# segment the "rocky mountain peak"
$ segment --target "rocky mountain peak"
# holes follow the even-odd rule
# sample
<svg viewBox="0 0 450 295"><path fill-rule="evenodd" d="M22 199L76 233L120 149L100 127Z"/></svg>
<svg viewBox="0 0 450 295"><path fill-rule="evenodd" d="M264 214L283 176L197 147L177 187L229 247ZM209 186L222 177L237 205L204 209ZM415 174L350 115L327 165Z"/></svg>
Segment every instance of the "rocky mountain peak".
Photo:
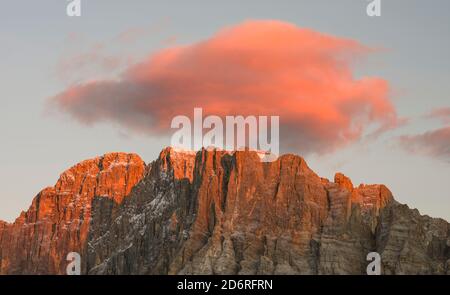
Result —
<svg viewBox="0 0 450 295"><path fill-rule="evenodd" d="M338 173L335 174L334 178L334 182L343 188L350 192L354 191L353 190L353 185L352 181L348 177L343 174L338 172Z"/></svg>
<svg viewBox="0 0 450 295"><path fill-rule="evenodd" d="M21 214L2 236L1 245L2 253L0 259L1 273L63 273L64 253L59 253L60 249L82 252L87 237L90 224L92 205L95 198L107 198L119 204L130 193L132 189L142 178L145 168L145 164L140 157L134 154L118 153L111 153L78 163L61 174L55 186L43 189L33 200L29 209ZM30 257L24 262L24 257ZM16 245L22 245L19 249Z"/></svg>
<svg viewBox="0 0 450 295"><path fill-rule="evenodd" d="M45 189L38 194L28 211L23 213L13 224L0 223L0 273L35 274L64 273L65 255L72 251L81 253L83 273L98 274L365 274L367 253L376 251L382 256L383 274L435 273L442 274L450 272L449 224L445 221L424 216L395 201L392 194L386 186L379 184L354 186L349 178L341 173L336 174L333 182L321 178L310 169L303 158L291 154L279 156L274 162L261 162L258 151L241 151L231 152L214 149L203 149L197 152L185 151L169 147L162 150L158 158L147 167L137 155L114 153L79 163L62 174L56 185Z"/></svg>
<svg viewBox="0 0 450 295"><path fill-rule="evenodd" d="M160 152L157 162L158 162L161 167L165 171L171 171L176 179L188 179L191 183L193 179L194 166L196 156L196 152L188 150L184 150L178 149L171 147L167 147Z"/></svg>

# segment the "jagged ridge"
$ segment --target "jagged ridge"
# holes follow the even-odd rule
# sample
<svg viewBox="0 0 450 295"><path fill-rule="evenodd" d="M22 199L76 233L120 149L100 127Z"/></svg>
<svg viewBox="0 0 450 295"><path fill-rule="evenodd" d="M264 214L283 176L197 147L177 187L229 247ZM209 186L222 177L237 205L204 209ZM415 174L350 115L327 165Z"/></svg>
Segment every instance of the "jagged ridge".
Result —
<svg viewBox="0 0 450 295"><path fill-rule="evenodd" d="M92 205L86 232L82 239L70 232L61 231L60 218L47 224L52 235L29 231L19 242L25 245L38 236L45 243L62 245L51 249L49 256L38 254L36 248L24 247L31 254L27 256L12 255L7 241L12 236L20 236L31 220L25 222L17 221L12 225L0 224L0 257L2 273L63 273L64 255L70 251L65 243L59 244L55 241L66 235L65 240L77 240L83 261L83 273L95 274L360 274L365 273L367 252L378 251L382 256L383 274L442 274L449 273L450 255L449 224L444 220L421 216L418 212L396 202L385 185L361 185L355 188L348 177L338 173L332 182L316 175L301 157L293 155L283 155L275 162L261 163L257 152L241 151L231 153L211 149L192 154L166 147L161 153L158 159L146 167L139 165L132 181L125 181L128 189L120 191L121 185L107 185L107 198L93 195L86 204ZM43 258L48 257L56 267L41 267ZM52 215L55 209L48 206L49 210L38 210L42 216ZM25 216L36 215L32 205ZM68 198L60 194L51 200ZM38 257L30 260L23 257Z"/></svg>
<svg viewBox="0 0 450 295"><path fill-rule="evenodd" d="M73 251L84 255L86 243L90 225L92 204L95 198L104 198L119 204L130 192L132 188L142 177L146 165L137 155L121 153L111 153L103 156L81 162L61 174L55 186L46 188L35 197L29 209L21 214L12 224L0 225L0 274L65 274L66 254Z"/></svg>

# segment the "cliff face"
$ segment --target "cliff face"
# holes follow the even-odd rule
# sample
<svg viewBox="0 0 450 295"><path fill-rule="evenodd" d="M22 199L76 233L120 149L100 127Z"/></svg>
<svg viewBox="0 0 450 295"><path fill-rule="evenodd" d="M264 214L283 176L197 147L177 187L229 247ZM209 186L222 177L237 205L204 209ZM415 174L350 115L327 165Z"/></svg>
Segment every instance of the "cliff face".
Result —
<svg viewBox="0 0 450 295"><path fill-rule="evenodd" d="M450 274L450 226L446 221L423 216L394 200L390 191L383 185L361 185L355 188L350 179L338 173L333 181L321 178L312 171L300 156L286 155L271 163L261 163L257 153L248 151L230 152L211 150L203 150L197 153L183 152L168 148L163 150L157 160L146 167L137 156L119 154L131 161L117 160L113 167L122 167L110 176L108 166L98 159L95 171L81 169L76 179L90 179L89 174L96 175L97 181L77 182L64 190L62 184L43 191L36 198L27 213L23 213L14 224L0 224L0 257L2 273L63 273L65 269L65 255L72 251L81 252L83 273L96 274L364 274L367 266L366 254L375 251L382 256L382 274ZM107 175L104 181L99 180L103 174Z"/></svg>
<svg viewBox="0 0 450 295"><path fill-rule="evenodd" d="M83 256L89 230L93 202L95 198L106 199L118 204L129 194L132 188L142 177L145 167L144 162L136 155L120 153L113 153L82 162L64 172L60 177L55 186L44 189L36 196L27 212L22 212L13 224L0 225L0 274L64 274L66 270L66 257L69 252L78 252Z"/></svg>
<svg viewBox="0 0 450 295"><path fill-rule="evenodd" d="M422 273L445 273L449 271L449 224L443 220L420 216L417 212L397 203L384 185L364 185L354 188L350 180L342 174L336 174L334 182L322 179L310 170L302 158L286 154L273 163L260 163L258 155L252 152L237 152L232 154L220 151L202 151L196 154L178 152L172 149L165 149L158 160L150 165L149 171L114 216L111 224L102 236L90 241L87 265L90 274L296 274L361 274L366 272L366 254L375 250L382 255L383 274Z"/></svg>

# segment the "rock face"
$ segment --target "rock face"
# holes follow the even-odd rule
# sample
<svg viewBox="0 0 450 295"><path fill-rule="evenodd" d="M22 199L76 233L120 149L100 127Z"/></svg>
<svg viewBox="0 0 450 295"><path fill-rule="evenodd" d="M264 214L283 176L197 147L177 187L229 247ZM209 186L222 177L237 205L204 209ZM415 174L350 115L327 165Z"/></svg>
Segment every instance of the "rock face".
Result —
<svg viewBox="0 0 450 295"><path fill-rule="evenodd" d="M355 188L350 179L338 172L333 181L321 178L310 169L302 158L294 155L283 155L275 162L261 163L258 153L247 151L230 152L206 149L196 153L165 148L158 159L147 166L136 156L121 154L109 155L77 165L92 167L76 169L77 173L64 173L54 188L46 189L37 196L27 213L23 213L14 224L0 223L0 249L1 273L65 273L65 255L72 251L80 252L84 274L364 274L368 263L365 258L369 252L378 252L382 259L382 274L450 274L450 226L446 221L423 216L394 200L390 191L383 185L361 185Z"/></svg>
<svg viewBox="0 0 450 295"><path fill-rule="evenodd" d="M54 187L45 188L36 196L27 212L23 212L13 224L0 223L0 273L5 274L66 274L66 255L73 251L84 255L89 230L92 211L92 205L96 199L106 199L115 204L120 204L142 177L145 169L145 164L137 155L120 153L113 153L79 163L62 174Z"/></svg>

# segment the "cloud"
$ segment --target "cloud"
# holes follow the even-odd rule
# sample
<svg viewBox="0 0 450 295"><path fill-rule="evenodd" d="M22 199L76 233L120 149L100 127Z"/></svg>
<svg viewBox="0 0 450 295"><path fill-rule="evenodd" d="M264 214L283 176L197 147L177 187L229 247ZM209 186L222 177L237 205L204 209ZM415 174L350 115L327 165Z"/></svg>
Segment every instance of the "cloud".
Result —
<svg viewBox="0 0 450 295"><path fill-rule="evenodd" d="M235 26L225 28L210 38L190 45L167 48L151 55L145 60L127 69L116 80L98 80L76 85L63 91L51 99L50 106L68 114L80 122L87 124L102 122L112 122L134 131L151 134L168 134L172 118L177 115L192 115L194 107L203 107L204 116L211 114L222 116L231 115L280 115L281 149L293 149L305 153L315 152L320 153L329 152L360 139L371 130L376 134L395 126L398 120L395 110L388 97L389 86L386 80L374 77L355 78L352 71L353 63L373 51L369 48L353 40L327 35L280 21L248 21Z"/></svg>
<svg viewBox="0 0 450 295"><path fill-rule="evenodd" d="M103 70L113 70L117 68L121 63L120 58L112 56L106 56L101 52L103 45L96 45L86 52L81 53L62 60L60 62L58 65L61 71L66 72L76 70L80 68L90 66L93 64L100 66Z"/></svg>
<svg viewBox="0 0 450 295"><path fill-rule="evenodd" d="M147 36L158 33L162 31L167 28L169 23L169 19L165 18L161 18L163 19L158 20L150 26L135 26L127 29L119 33L114 39L117 41L128 45L135 42L142 40Z"/></svg>
<svg viewBox="0 0 450 295"><path fill-rule="evenodd" d="M97 73L110 73L116 71L130 63L131 58L109 54L105 53L105 44L97 43L85 51L82 51L76 54L72 54L62 57L58 62L56 66L56 73L59 79L64 81L79 80L84 76L85 77Z"/></svg>
<svg viewBox="0 0 450 295"><path fill-rule="evenodd" d="M412 153L425 155L433 157L444 160L450 163L450 126L447 126L420 134L414 135L410 135L402 136L398 138L398 144L406 150Z"/></svg>
<svg viewBox="0 0 450 295"><path fill-rule="evenodd" d="M450 123L450 107L443 107L441 108L437 108L433 110L428 114L425 116L428 118L441 120L444 124L446 124Z"/></svg>
<svg viewBox="0 0 450 295"><path fill-rule="evenodd" d="M82 77L98 77L111 76L128 66L135 63L136 57L130 51L136 46L138 41L144 40L150 36L155 36L163 31L168 26L168 18L163 18L156 21L150 26L134 26L120 32L109 40L105 40L101 42L94 42L92 45L90 40L85 35L78 32L68 32L65 43L69 50L59 59L54 72L61 81L72 83L75 81L83 81ZM173 36L161 40L161 43L167 45L175 43L177 37Z"/></svg>

